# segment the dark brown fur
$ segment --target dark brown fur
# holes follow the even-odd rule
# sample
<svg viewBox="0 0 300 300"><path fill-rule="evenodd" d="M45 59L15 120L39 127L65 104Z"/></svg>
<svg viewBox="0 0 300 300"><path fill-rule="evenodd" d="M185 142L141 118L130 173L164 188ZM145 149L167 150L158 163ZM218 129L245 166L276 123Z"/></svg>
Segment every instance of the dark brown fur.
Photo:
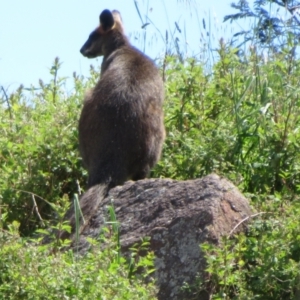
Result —
<svg viewBox="0 0 300 300"><path fill-rule="evenodd" d="M99 188L92 188L93 192L84 194L81 198L80 203L84 218L88 221L95 211L110 188L122 184L128 179L137 180L146 178L150 170L159 159L165 134L163 122L163 115L162 106L164 95L163 83L158 70L152 60L131 45L124 34L120 14L116 11L104 10L100 16L100 26L91 33L87 41L80 50L83 55L89 58L103 56L100 79L93 90L86 96L79 122L79 146L83 162L88 171L88 188L99 184ZM69 212L66 216L74 230L74 216Z"/></svg>
<svg viewBox="0 0 300 300"><path fill-rule="evenodd" d="M82 48L81 53L88 57L104 56L101 69L101 78L91 93L86 97L79 122L79 138L80 152L89 174L88 187L101 183L109 183L109 187L122 184L128 179L137 180L145 178L159 159L164 138L163 114L162 110L163 94L163 83L158 70L150 59L131 45L123 32L121 18L118 12L105 10L100 16L100 27L96 28Z"/></svg>

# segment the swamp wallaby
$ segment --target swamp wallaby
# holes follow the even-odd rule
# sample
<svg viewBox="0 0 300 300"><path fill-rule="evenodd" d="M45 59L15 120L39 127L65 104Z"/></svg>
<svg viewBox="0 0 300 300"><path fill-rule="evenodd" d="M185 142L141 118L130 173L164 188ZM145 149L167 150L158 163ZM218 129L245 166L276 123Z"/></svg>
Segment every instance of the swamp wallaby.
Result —
<svg viewBox="0 0 300 300"><path fill-rule="evenodd" d="M85 99L79 122L79 146L84 165L88 171L88 191L81 197L80 204L84 218L88 221L91 217L110 188L122 184L128 179L137 180L146 178L152 168L157 162L160 156L165 135L162 106L164 97L163 81L157 68L151 59L131 45L124 33L121 17L118 11L104 10L100 15L100 25L92 32L80 51L85 57L92 58L103 56L100 79L92 91L88 93ZM70 217L72 228L74 220Z"/></svg>

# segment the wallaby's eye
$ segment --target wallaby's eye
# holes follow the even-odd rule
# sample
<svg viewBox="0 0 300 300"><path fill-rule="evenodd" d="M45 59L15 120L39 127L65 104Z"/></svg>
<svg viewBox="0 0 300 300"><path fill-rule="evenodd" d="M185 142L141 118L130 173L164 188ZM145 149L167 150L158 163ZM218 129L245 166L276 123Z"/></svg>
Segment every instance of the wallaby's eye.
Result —
<svg viewBox="0 0 300 300"><path fill-rule="evenodd" d="M95 40L99 38L100 37L100 33L96 30L94 31L90 34L89 39Z"/></svg>

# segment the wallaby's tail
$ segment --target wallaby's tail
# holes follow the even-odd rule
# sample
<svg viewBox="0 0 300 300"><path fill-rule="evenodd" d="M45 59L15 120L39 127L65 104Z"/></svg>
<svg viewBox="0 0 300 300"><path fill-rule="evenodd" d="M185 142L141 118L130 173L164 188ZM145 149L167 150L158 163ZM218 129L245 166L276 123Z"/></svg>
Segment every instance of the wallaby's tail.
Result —
<svg viewBox="0 0 300 300"><path fill-rule="evenodd" d="M71 234L65 231L59 232L59 238L64 239L69 238L72 240L75 233L80 235L88 224L90 220L96 212L100 204L103 200L107 194L109 189L109 184L99 184L94 186L90 188L81 196L79 201L80 211L75 208L74 202L64 216L64 220L68 220L70 224L71 228Z"/></svg>

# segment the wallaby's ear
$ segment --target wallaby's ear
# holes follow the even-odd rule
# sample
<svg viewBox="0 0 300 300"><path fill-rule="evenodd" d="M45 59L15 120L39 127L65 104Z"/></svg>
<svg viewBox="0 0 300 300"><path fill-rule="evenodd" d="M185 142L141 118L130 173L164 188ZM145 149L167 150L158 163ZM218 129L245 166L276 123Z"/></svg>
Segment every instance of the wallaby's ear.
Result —
<svg viewBox="0 0 300 300"><path fill-rule="evenodd" d="M104 9L100 15L99 20L100 18L100 24L102 28L105 32L111 29L114 25L114 18L112 12L106 9L105 10Z"/></svg>
<svg viewBox="0 0 300 300"><path fill-rule="evenodd" d="M115 23L119 23L120 26L122 26L122 20L120 12L116 10L113 10L112 13L114 20Z"/></svg>

